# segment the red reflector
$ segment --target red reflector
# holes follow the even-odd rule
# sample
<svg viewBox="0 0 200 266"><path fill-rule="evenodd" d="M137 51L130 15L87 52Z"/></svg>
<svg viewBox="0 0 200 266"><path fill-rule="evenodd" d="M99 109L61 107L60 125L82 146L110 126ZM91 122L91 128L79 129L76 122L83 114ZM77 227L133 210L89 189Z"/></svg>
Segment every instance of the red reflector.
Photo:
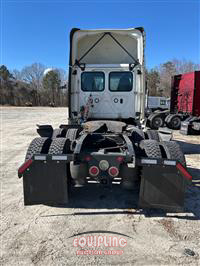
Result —
<svg viewBox="0 0 200 266"><path fill-rule="evenodd" d="M18 173L21 174L23 174L26 169L32 164L33 160L31 159L27 160L18 170Z"/></svg>
<svg viewBox="0 0 200 266"><path fill-rule="evenodd" d="M120 156L119 155L116 159L120 164L124 159L124 157Z"/></svg>
<svg viewBox="0 0 200 266"><path fill-rule="evenodd" d="M84 160L88 162L89 160L90 162L91 158L90 156L86 156L85 158L84 156Z"/></svg>
<svg viewBox="0 0 200 266"><path fill-rule="evenodd" d="M109 170L109 175L113 177L116 177L119 173L119 172L118 168L114 167L110 167Z"/></svg>
<svg viewBox="0 0 200 266"><path fill-rule="evenodd" d="M187 179L191 181L192 179L192 177L184 167L183 167L179 162L176 166L185 177Z"/></svg>
<svg viewBox="0 0 200 266"><path fill-rule="evenodd" d="M99 173L99 169L95 166L93 166L89 168L89 174L92 176L97 176Z"/></svg>

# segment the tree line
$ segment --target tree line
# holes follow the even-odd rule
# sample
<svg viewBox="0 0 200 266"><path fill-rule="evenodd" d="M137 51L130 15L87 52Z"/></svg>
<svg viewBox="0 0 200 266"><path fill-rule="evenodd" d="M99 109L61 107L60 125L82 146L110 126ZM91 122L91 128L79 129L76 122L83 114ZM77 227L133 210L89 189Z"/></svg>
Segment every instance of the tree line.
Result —
<svg viewBox="0 0 200 266"><path fill-rule="evenodd" d="M0 104L3 105L26 106L66 106L68 97L67 96L67 84L65 71L62 69L47 69L43 64L37 63L25 67L20 71L16 69L9 71L7 67L3 64L0 68Z"/></svg>
<svg viewBox="0 0 200 266"><path fill-rule="evenodd" d="M42 63L36 63L25 67L20 71L16 69L10 71L4 64L0 68L0 104L3 105L28 106L67 106L68 93L67 86L67 80L65 72L63 69L47 69ZM146 78L148 95L153 96L163 96L170 97L171 83L171 78L173 75L200 70L200 65L188 60L183 60L173 59L151 69L146 69Z"/></svg>
<svg viewBox="0 0 200 266"><path fill-rule="evenodd" d="M161 96L170 97L171 85L171 80L172 76L189 72L200 70L200 64L197 64L189 60L183 60L173 59L157 66L156 67L149 70L146 70L146 79L147 83L148 95L153 96Z"/></svg>

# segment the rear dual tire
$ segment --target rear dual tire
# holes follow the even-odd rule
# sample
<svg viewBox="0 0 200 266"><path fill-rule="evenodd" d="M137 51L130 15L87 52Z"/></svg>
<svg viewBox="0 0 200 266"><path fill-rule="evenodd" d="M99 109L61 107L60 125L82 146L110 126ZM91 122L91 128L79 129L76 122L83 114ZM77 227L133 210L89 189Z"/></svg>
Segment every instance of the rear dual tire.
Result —
<svg viewBox="0 0 200 266"><path fill-rule="evenodd" d="M30 159L31 159L34 154L47 154L49 149L49 147L51 143L51 139L43 137L39 137L34 139L33 139L29 146L25 157L25 161L29 160Z"/></svg>
<svg viewBox="0 0 200 266"><path fill-rule="evenodd" d="M158 128L163 126L164 124L163 118L158 114L156 114L152 116L149 120L149 124L151 129L158 129Z"/></svg>
<svg viewBox="0 0 200 266"><path fill-rule="evenodd" d="M158 131L149 129L146 131L146 136L147 134L148 139L153 140L155 140L159 142L160 140L159 134Z"/></svg>
<svg viewBox="0 0 200 266"><path fill-rule="evenodd" d="M69 126L66 128L57 128L53 130L52 139L59 138L67 138L71 140L72 141L79 137L80 133L82 130L82 128L81 127L77 127Z"/></svg>
<svg viewBox="0 0 200 266"><path fill-rule="evenodd" d="M40 137L33 139L31 143L28 148L25 158L25 161L31 159L34 154L64 154L71 153L70 146L70 140L65 138L57 138L53 139L41 137Z"/></svg>
<svg viewBox="0 0 200 266"><path fill-rule="evenodd" d="M68 139L64 138L55 138L57 139L53 139L49 148L48 154L65 154L70 153L70 141Z"/></svg>
<svg viewBox="0 0 200 266"><path fill-rule="evenodd" d="M186 166L186 162L185 157L178 143L174 141L164 141L162 142L161 143L161 144L165 151L167 158L167 159L178 160L185 168Z"/></svg>
<svg viewBox="0 0 200 266"><path fill-rule="evenodd" d="M161 150L160 149L159 142L158 142L155 140L144 140L140 142L140 147L144 153L144 155L148 157L149 158L158 158L158 159L162 158Z"/></svg>
<svg viewBox="0 0 200 266"><path fill-rule="evenodd" d="M140 147L145 154L144 155L149 158L153 158L158 159L164 158L168 159L175 160L179 161L185 168L186 166L186 162L185 157L178 143L174 141L168 141L158 142L155 140L144 140L140 142ZM164 156L163 156L162 152L162 148L163 148Z"/></svg>
<svg viewBox="0 0 200 266"><path fill-rule="evenodd" d="M172 115L166 120L167 122L167 126L171 129L177 130L180 129L181 125L181 120L180 116L176 115Z"/></svg>

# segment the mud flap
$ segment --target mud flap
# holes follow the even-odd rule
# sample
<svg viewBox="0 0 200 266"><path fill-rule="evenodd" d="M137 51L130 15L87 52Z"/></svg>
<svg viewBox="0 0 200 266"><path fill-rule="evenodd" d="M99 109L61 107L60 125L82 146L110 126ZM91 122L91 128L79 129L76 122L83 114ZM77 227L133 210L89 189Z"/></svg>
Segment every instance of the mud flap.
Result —
<svg viewBox="0 0 200 266"><path fill-rule="evenodd" d="M30 166L24 171L23 176L24 201L24 205L33 205L38 204L57 205L64 204L68 203L68 196L67 173L69 165L68 165L66 160L52 160L51 155L44 160L33 160ZM43 156L39 156L42 158Z"/></svg>
<svg viewBox="0 0 200 266"><path fill-rule="evenodd" d="M181 164L176 162L177 161L166 160L159 162L157 160L149 160L149 164L147 159L145 159L147 164L143 164L142 169L141 183L140 187L139 204L140 208L158 208L171 211L183 211L184 207L184 197L185 193L186 185L190 183L192 178L185 168Z"/></svg>

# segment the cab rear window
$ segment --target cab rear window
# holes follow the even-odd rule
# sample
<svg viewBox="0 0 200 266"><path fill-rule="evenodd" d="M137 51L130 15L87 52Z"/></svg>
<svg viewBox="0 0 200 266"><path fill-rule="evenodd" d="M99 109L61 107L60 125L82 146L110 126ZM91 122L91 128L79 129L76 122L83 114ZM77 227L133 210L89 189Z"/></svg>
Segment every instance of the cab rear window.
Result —
<svg viewBox="0 0 200 266"><path fill-rule="evenodd" d="M160 105L166 105L166 100L160 100Z"/></svg>
<svg viewBox="0 0 200 266"><path fill-rule="evenodd" d="M131 91L132 90L133 80L133 76L131 72L110 72L109 77L109 90L115 92Z"/></svg>
<svg viewBox="0 0 200 266"><path fill-rule="evenodd" d="M85 72L81 74L81 89L84 91L90 91L88 92L97 91L103 91L105 87L105 76L103 72Z"/></svg>

